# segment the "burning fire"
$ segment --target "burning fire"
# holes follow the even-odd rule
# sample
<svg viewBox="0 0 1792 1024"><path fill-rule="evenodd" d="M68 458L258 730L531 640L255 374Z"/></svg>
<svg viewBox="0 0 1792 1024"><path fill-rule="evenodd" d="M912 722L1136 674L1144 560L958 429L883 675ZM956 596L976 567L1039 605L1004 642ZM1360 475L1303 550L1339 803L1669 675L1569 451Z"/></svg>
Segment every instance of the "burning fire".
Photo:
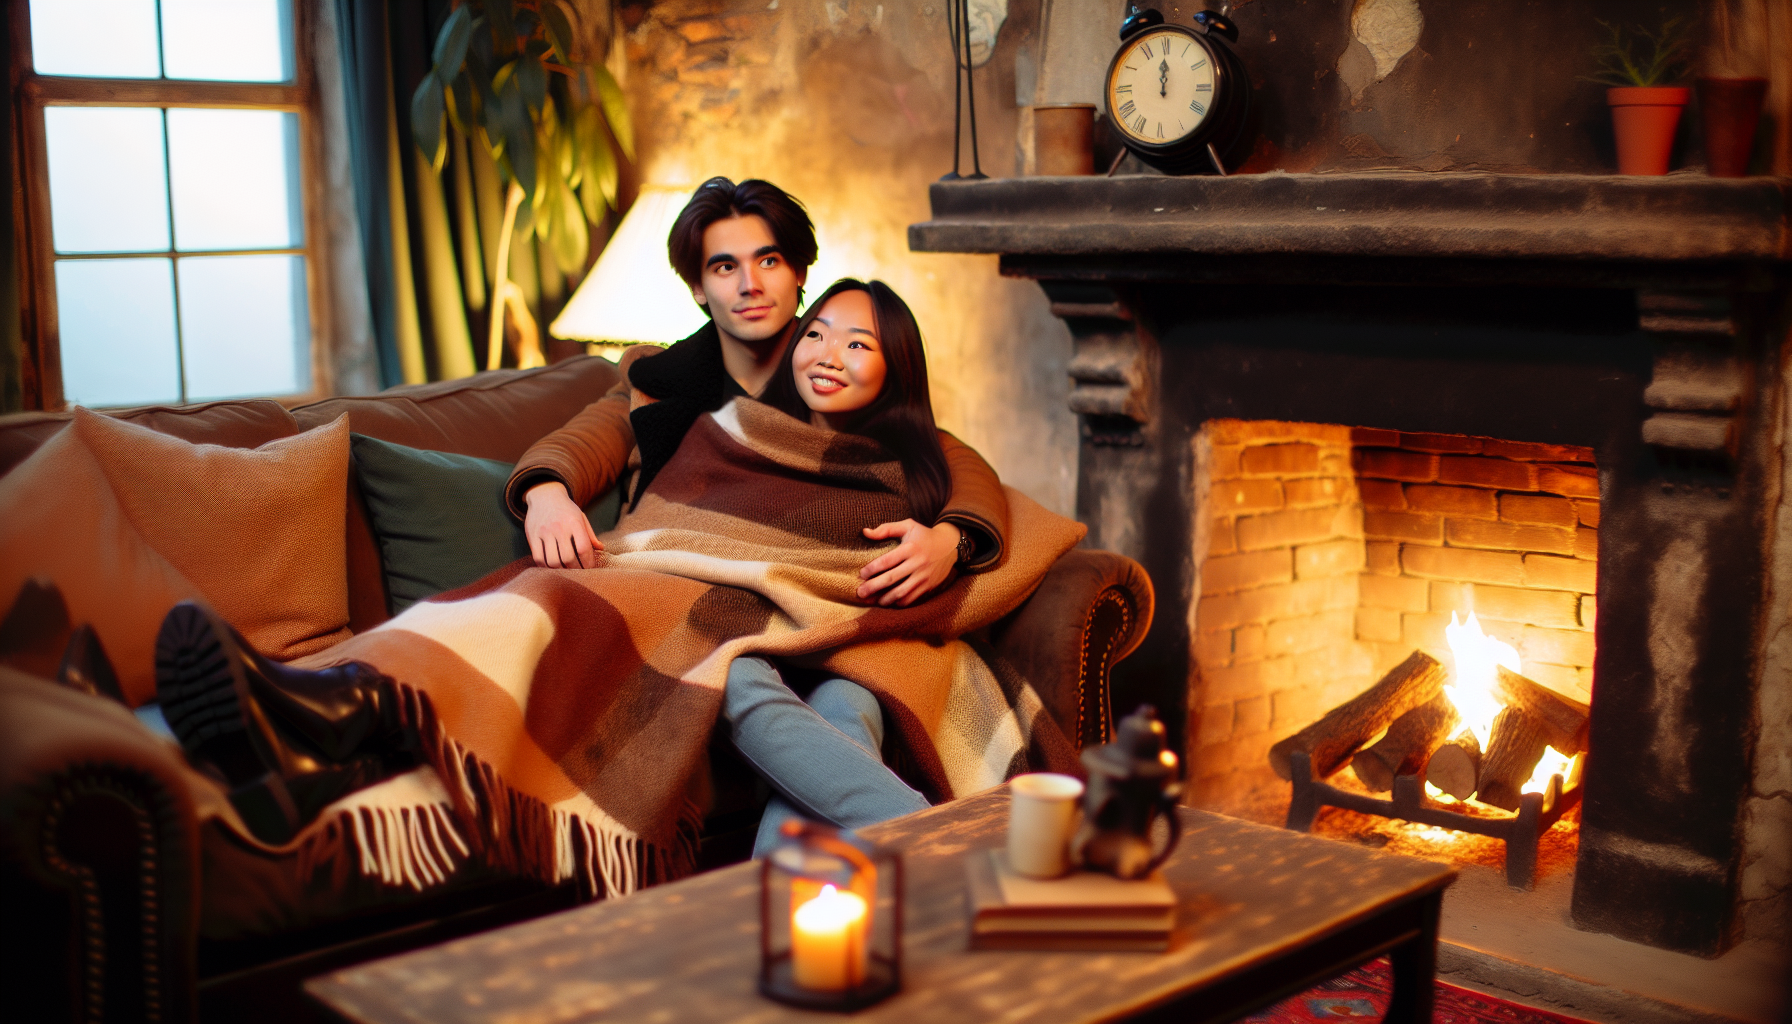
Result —
<svg viewBox="0 0 1792 1024"><path fill-rule="evenodd" d="M1490 746L1493 721L1504 705L1495 697L1496 668L1503 666L1514 672L1521 672L1519 656L1515 648L1483 633L1474 612L1469 612L1466 623L1459 624L1453 611L1445 633L1456 665L1452 677L1454 685L1445 684L1444 690L1455 707L1467 731L1472 732L1484 751Z"/></svg>
<svg viewBox="0 0 1792 1024"><path fill-rule="evenodd" d="M1484 752L1491 746L1491 731L1495 718L1505 705L1496 696L1497 669L1502 666L1517 674L1522 672L1520 659L1514 647L1483 632L1474 613L1470 611L1465 622L1459 623L1453 611L1445 632L1455 665L1451 683L1443 688L1462 720L1464 732L1472 732ZM1552 775L1561 774L1567 783L1574 759L1548 746L1521 793L1544 793ZM1427 782L1426 791L1435 798L1449 798Z"/></svg>
<svg viewBox="0 0 1792 1024"><path fill-rule="evenodd" d="M1521 789L1521 793L1545 793L1552 774L1563 776L1565 788L1569 781L1573 758L1559 752L1551 746L1546 746L1544 754L1530 778Z"/></svg>

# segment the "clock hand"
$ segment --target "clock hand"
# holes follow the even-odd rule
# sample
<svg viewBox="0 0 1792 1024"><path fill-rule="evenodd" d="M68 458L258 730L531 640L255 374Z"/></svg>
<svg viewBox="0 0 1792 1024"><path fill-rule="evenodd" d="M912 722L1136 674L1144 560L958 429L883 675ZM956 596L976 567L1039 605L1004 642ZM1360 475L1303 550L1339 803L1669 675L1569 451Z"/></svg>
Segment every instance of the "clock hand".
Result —
<svg viewBox="0 0 1792 1024"><path fill-rule="evenodd" d="M1167 83L1168 67L1167 60L1160 62L1160 97L1167 97Z"/></svg>

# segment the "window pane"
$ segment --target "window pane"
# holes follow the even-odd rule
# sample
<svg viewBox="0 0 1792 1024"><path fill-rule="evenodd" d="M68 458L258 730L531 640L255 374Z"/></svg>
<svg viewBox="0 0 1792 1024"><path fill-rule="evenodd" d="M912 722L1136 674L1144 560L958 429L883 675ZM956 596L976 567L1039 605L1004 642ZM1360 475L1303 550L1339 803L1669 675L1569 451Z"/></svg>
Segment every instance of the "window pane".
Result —
<svg viewBox="0 0 1792 1024"><path fill-rule="evenodd" d="M252 248L281 248L302 245L297 166L297 114L259 110L172 109L167 112L176 242L180 251Z"/></svg>
<svg viewBox="0 0 1792 1024"><path fill-rule="evenodd" d="M304 260L301 256L265 255L181 259L179 270L181 323L189 402L262 394L290 394L308 391L311 385L310 344Z"/></svg>
<svg viewBox="0 0 1792 1024"><path fill-rule="evenodd" d="M54 249L66 253L168 250L169 246L163 141L163 111L151 108L49 107L44 110L49 163Z"/></svg>
<svg viewBox="0 0 1792 1024"><path fill-rule="evenodd" d="M55 263L63 387L68 402L89 406L132 405L179 401L179 389L171 261L165 257L132 259L64 260Z"/></svg>
<svg viewBox="0 0 1792 1024"><path fill-rule="evenodd" d="M292 19L290 5L286 0L161 0L162 44L166 74L168 78L268 82L292 79Z"/></svg>
<svg viewBox="0 0 1792 1024"><path fill-rule="evenodd" d="M155 78L161 74L156 21L156 0L30 0L31 35L34 67L39 74L123 78Z"/></svg>

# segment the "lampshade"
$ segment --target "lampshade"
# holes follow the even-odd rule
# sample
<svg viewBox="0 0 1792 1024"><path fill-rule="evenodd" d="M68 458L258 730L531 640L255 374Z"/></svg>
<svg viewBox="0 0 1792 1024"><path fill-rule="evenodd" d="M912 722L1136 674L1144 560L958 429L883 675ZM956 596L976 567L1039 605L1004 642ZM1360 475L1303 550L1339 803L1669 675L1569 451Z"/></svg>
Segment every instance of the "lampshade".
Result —
<svg viewBox="0 0 1792 1024"><path fill-rule="evenodd" d="M667 240L672 225L692 194L692 190L650 185L642 189L592 269L548 329L557 338L600 342L670 344L695 332L708 318L692 299L690 289L668 265Z"/></svg>

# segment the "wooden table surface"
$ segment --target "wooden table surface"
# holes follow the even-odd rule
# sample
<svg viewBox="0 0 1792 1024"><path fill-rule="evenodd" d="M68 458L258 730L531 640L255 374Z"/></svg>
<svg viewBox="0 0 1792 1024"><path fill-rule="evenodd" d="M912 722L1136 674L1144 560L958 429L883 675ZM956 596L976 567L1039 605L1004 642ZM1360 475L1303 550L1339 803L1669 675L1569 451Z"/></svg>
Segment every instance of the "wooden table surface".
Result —
<svg viewBox="0 0 1792 1024"><path fill-rule="evenodd" d="M1434 923L1437 898L1455 876L1455 868L1183 808L1184 837L1164 873L1180 897L1176 937L1166 953L1111 953L968 951L963 855L1001 844L1006 822L1006 788L1000 788L864 830L868 837L904 851L907 880L903 991L853 1018L904 1024L999 1021L1012 1024L1115 1020L1161 1005L1195 987L1216 986L1301 949L1324 946L1323 937L1349 938L1350 927L1429 901ZM312 979L306 989L348 1020L373 1024L562 1024L586 1021L733 1021L760 1024L839 1017L784 1007L757 994L757 862L733 866L638 893ZM1273 970L1268 975L1295 984L1304 978Z"/></svg>

